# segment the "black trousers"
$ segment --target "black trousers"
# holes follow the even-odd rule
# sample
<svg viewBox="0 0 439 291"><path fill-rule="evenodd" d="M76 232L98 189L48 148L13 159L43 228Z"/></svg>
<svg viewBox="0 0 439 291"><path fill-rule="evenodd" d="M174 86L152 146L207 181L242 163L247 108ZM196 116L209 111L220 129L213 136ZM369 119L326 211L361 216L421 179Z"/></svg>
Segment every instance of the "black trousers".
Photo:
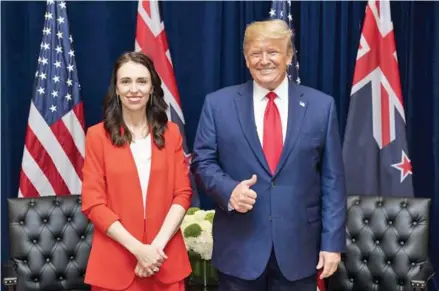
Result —
<svg viewBox="0 0 439 291"><path fill-rule="evenodd" d="M254 280L245 280L232 276L218 272L219 284L219 291L316 291L317 287L317 274L295 281L290 281L283 276L279 267L273 250L266 268L262 275L258 278Z"/></svg>

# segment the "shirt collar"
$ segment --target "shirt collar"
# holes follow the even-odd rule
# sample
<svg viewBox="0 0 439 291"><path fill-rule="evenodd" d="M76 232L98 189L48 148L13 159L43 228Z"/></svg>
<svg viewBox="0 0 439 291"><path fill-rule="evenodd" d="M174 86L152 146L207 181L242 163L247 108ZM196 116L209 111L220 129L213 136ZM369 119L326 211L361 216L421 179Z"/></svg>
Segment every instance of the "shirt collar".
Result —
<svg viewBox="0 0 439 291"><path fill-rule="evenodd" d="M262 101L265 96L271 91L261 86L255 81L253 81L253 93L255 100ZM280 99L289 97L288 96L288 78L286 75L285 77L281 84L276 88L273 91Z"/></svg>

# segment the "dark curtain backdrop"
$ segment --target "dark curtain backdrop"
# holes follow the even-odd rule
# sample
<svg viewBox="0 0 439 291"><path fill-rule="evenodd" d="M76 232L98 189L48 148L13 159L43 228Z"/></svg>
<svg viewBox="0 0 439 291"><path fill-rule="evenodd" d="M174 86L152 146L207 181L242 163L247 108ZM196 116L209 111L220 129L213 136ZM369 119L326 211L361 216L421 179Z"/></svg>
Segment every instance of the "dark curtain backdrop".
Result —
<svg viewBox="0 0 439 291"><path fill-rule="evenodd" d="M271 1L219 2L197 2L168 1L160 3L186 122L188 145L192 145L201 108L206 94L222 87L243 82L249 78L242 53L243 32L247 23L267 18ZM392 11L406 114L408 139L414 174L415 195L433 198L431 256L439 271L439 2L392 2ZM8 249L6 199L17 195L20 167L33 81L42 34L45 2L2 2L1 7L1 101L2 130L1 135L1 161L2 263L7 260ZM303 84L314 87L334 96L337 105L342 135L346 124L349 96L359 39L364 16L365 1L347 2L311 2L292 2L300 69L300 76ZM134 49L137 2L68 2L68 14L74 43L87 127L102 120L102 102L107 88L113 62L122 52ZM202 206L209 209L212 202L202 195Z"/></svg>

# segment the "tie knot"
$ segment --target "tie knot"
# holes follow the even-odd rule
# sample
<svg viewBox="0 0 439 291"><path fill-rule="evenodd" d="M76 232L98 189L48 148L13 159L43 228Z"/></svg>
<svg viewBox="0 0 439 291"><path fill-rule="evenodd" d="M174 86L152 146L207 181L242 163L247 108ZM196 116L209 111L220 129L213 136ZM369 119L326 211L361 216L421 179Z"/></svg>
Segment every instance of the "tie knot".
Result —
<svg viewBox="0 0 439 291"><path fill-rule="evenodd" d="M275 101L273 100L277 97L276 93L271 91L272 92L269 92L266 96L269 100L270 101Z"/></svg>

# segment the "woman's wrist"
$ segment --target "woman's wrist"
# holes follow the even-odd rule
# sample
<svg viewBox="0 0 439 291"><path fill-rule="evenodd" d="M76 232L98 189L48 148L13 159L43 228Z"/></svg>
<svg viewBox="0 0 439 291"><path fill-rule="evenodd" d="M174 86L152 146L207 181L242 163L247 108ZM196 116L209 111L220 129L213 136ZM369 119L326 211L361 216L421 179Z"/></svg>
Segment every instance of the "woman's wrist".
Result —
<svg viewBox="0 0 439 291"><path fill-rule="evenodd" d="M166 246L167 242L159 237L157 237L152 241L151 245L155 246L160 249L163 250Z"/></svg>
<svg viewBox="0 0 439 291"><path fill-rule="evenodd" d="M141 247L143 244L139 241L135 240L135 241L130 242L126 247L130 253L136 256L138 251Z"/></svg>

